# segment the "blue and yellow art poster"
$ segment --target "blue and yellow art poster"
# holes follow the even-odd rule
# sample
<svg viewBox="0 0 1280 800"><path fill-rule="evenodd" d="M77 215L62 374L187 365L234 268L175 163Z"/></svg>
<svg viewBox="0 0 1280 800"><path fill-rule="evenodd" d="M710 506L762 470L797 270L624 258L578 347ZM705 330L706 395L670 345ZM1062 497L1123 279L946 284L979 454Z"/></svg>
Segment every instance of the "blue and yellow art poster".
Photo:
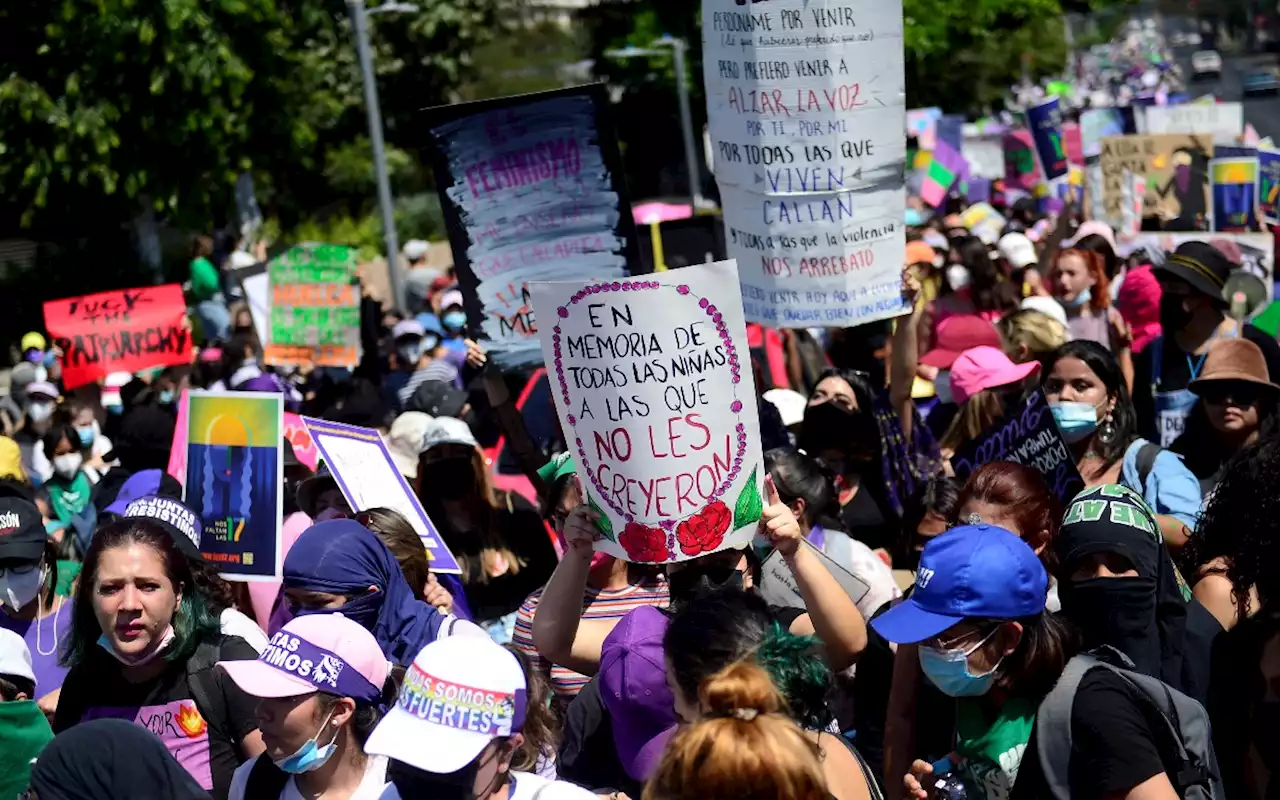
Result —
<svg viewBox="0 0 1280 800"><path fill-rule="evenodd" d="M281 454L283 423L283 395L275 393L191 391L189 397L185 503L200 516L203 527L200 548L205 559L217 566L224 578L235 580L278 580L282 574L281 536L283 469Z"/></svg>

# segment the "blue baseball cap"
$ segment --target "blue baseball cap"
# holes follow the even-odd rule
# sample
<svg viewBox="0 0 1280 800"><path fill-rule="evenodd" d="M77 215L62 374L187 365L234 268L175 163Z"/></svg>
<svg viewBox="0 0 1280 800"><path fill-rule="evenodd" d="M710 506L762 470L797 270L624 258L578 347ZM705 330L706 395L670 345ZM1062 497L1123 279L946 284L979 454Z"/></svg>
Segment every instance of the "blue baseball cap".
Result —
<svg viewBox="0 0 1280 800"><path fill-rule="evenodd" d="M922 552L914 590L909 598L872 621L873 628L890 642L902 644L918 643L936 636L966 618L1011 619L1037 615L1045 609L1048 575L1032 549L1014 534L1000 527L980 524L957 527L929 541Z"/></svg>

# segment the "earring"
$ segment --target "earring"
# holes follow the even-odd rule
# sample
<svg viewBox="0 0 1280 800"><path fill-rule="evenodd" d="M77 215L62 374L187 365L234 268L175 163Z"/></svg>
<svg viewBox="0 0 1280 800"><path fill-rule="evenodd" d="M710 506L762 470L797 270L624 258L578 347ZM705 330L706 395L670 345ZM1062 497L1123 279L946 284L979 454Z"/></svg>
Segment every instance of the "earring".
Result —
<svg viewBox="0 0 1280 800"><path fill-rule="evenodd" d="M1115 425L1109 412L1104 419L1102 424L1099 429L1098 437L1101 442L1106 445L1110 445L1115 439L1117 434Z"/></svg>

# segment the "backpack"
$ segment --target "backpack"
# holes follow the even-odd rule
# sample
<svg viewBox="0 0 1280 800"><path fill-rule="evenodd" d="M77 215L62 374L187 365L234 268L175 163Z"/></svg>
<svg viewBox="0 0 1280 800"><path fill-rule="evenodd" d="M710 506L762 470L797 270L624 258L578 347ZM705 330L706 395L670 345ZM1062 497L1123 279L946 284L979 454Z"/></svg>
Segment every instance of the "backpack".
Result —
<svg viewBox="0 0 1280 800"><path fill-rule="evenodd" d="M1079 654L1071 659L1054 687L1040 704L1035 722L1039 757L1046 783L1053 797L1062 800L1070 799L1069 766L1072 749L1071 721L1073 704L1080 682L1088 671L1095 668L1107 669L1124 679L1154 714L1149 717L1163 719L1164 728L1155 730L1157 748L1165 765L1177 765L1173 773L1166 772L1177 794L1186 800L1221 800L1225 793L1213 748L1209 717L1201 704L1157 679L1134 671L1132 662L1119 651L1109 646L1104 646L1092 652ZM1108 661L1118 661L1125 666L1118 666Z"/></svg>
<svg viewBox="0 0 1280 800"><path fill-rule="evenodd" d="M1141 495L1145 490L1145 483L1153 468L1157 457L1163 449L1159 444L1147 441L1141 445L1136 456L1136 466L1138 471L1140 486L1137 491Z"/></svg>

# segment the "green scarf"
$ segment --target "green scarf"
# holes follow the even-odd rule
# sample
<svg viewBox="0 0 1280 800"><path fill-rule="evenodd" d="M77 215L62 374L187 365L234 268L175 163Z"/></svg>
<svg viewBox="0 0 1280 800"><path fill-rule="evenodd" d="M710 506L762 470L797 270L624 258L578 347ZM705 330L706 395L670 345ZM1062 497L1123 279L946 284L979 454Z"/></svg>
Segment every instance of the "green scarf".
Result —
<svg viewBox="0 0 1280 800"><path fill-rule="evenodd" d="M34 700L0 701L0 798L14 798L27 789L32 761L38 756L53 737L50 725Z"/></svg>
<svg viewBox="0 0 1280 800"><path fill-rule="evenodd" d="M1038 704L1029 698L1011 697L1004 702L994 719L990 718L986 707L979 698L962 698L957 701L956 752L963 757L962 771L971 799L982 797L994 800L1007 797L1014 784L1024 751L1033 729Z"/></svg>
<svg viewBox="0 0 1280 800"><path fill-rule="evenodd" d="M69 483L59 476L54 476L46 484L55 518L68 524L89 505L92 486L86 474L81 470Z"/></svg>

